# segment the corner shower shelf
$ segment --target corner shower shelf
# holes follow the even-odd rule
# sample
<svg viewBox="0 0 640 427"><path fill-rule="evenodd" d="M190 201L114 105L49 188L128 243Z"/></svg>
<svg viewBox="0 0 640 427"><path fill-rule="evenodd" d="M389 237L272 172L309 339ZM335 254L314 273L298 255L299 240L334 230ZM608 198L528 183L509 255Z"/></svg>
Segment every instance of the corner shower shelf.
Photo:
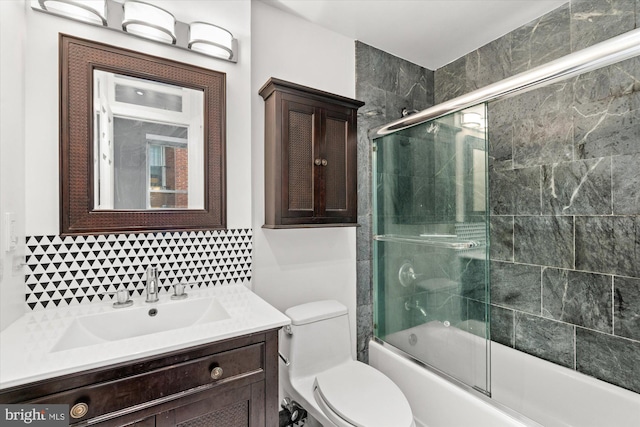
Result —
<svg viewBox="0 0 640 427"><path fill-rule="evenodd" d="M482 246L482 244L476 241L470 240L462 240L453 235L444 235L440 236L434 235L428 235L410 236L390 234L386 234L382 235L374 235L372 239L379 241L383 241L401 243L408 243L450 249L467 249L478 248Z"/></svg>

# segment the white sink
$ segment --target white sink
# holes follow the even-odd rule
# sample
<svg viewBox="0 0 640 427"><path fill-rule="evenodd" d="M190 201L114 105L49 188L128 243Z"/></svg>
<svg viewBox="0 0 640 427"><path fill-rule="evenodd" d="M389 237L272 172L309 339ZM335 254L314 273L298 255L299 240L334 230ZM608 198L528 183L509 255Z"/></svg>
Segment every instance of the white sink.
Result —
<svg viewBox="0 0 640 427"><path fill-rule="evenodd" d="M114 309L106 312L78 317L74 319L50 351L54 352L92 345L104 342L115 341L207 323L228 319L231 317L215 296L206 298L190 299L178 301L170 301L154 304L147 304L141 301L129 308Z"/></svg>

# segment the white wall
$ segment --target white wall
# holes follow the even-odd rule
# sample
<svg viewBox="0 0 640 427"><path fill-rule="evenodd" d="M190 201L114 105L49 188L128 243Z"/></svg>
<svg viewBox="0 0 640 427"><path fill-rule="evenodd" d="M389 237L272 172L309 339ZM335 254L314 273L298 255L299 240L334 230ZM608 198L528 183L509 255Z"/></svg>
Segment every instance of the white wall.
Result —
<svg viewBox="0 0 640 427"><path fill-rule="evenodd" d="M151 54L224 72L227 76L227 216L229 228L249 228L251 224L251 178L247 168L251 153L249 116L251 98L250 83L251 65L250 26L251 0L210 1L186 0L147 1L156 4L172 12L177 20L188 23L197 20L220 24L232 32L239 42L239 59L237 64L229 63L102 28L87 25L41 13L28 9L26 15L27 48L26 53L26 132L26 163L28 171L26 179L26 235L54 235L59 233L58 128L58 33L64 33Z"/></svg>
<svg viewBox="0 0 640 427"><path fill-rule="evenodd" d="M20 91L20 81L24 82L24 97L16 95L18 104L24 100L24 124L3 109L2 149L7 147L4 124L8 119L14 122L9 138L13 141L24 139L25 163L12 156L5 161L26 169L24 193L26 208L19 217L24 220L26 235L53 235L59 233L58 166L58 33L65 33L227 72L227 155L228 227L233 228L254 228L253 287L257 293L280 309L316 299L335 298L349 307L352 325L353 347L355 354L356 260L355 228L336 228L281 230L265 230L261 228L264 216L264 134L264 106L257 90L272 76L349 97L355 97L355 50L353 41L256 1L242 0L218 1L151 1L173 12L180 21L204 20L225 25L239 41L240 58L236 65L115 32L36 12L17 0L12 2L2 2L3 52L2 62L3 94L6 86L13 91ZM4 46L21 34L26 35L25 49L19 49L5 62ZM16 297L8 299L24 306L24 285L21 277ZM2 296L2 313L10 303ZM9 8L20 9L20 13L5 13ZM11 31L12 37L4 37L4 31ZM20 111L13 102L14 115ZM5 191L3 162L3 199ZM5 85L5 76L13 82ZM24 61L18 60L23 51Z"/></svg>
<svg viewBox="0 0 640 427"><path fill-rule="evenodd" d="M24 189L25 165L24 160L25 150L24 125L25 121L24 100L25 83L24 74L24 63L26 30L25 23L25 4L20 1L0 1L0 222L6 212L13 212L17 221L15 231L20 240L16 251L6 252L4 243L8 233L2 222L0 228L0 330L4 329L25 311L24 269L19 266L23 262L25 242L25 200Z"/></svg>
<svg viewBox="0 0 640 427"><path fill-rule="evenodd" d="M253 262L253 288L256 293L281 310L300 303L329 298L339 300L349 308L353 349L355 355L356 275L356 247L355 228L286 229L274 230L261 228L264 223L264 103L257 91L271 76L344 96L355 98L355 45L353 40L324 29L258 1L252 1L252 111L252 190L254 243Z"/></svg>

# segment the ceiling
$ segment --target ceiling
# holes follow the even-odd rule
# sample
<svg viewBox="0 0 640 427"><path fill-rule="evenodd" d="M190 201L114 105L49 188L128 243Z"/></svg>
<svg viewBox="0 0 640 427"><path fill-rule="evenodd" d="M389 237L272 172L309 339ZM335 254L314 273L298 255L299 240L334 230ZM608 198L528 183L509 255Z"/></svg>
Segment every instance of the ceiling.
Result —
<svg viewBox="0 0 640 427"><path fill-rule="evenodd" d="M343 35L365 43L430 69L435 70L565 3L568 0L260 0L268 4Z"/></svg>

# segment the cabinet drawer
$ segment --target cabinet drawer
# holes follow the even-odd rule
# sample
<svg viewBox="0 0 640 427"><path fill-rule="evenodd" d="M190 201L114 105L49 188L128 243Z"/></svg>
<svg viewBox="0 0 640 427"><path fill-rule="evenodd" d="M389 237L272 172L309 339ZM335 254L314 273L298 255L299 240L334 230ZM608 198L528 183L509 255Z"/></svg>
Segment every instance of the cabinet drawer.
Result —
<svg viewBox="0 0 640 427"><path fill-rule="evenodd" d="M222 352L113 381L95 384L51 395L32 401L33 403L68 404L71 410L76 404L86 404L86 413L76 418L70 417L71 423L85 420L125 409L135 410L136 405L149 406L159 399L165 399L175 394L196 388L202 389L215 387L221 384L246 379L250 382L264 380L264 342L228 351Z"/></svg>

